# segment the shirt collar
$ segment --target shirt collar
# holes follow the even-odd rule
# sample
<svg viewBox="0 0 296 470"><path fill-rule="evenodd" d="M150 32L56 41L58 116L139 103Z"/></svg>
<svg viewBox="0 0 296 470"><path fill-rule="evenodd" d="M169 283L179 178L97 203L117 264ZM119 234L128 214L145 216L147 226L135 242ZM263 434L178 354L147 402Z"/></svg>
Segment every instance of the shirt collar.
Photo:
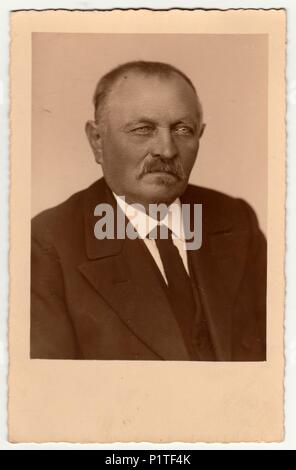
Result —
<svg viewBox="0 0 296 470"><path fill-rule="evenodd" d="M159 222L154 218L150 216L141 210L127 203L123 197L119 196L113 192L113 194L121 210L123 211L130 222L135 228L142 239L146 238L148 235L158 224L167 226L171 230L173 238L185 241L182 213L182 207L179 197L169 206L168 214Z"/></svg>

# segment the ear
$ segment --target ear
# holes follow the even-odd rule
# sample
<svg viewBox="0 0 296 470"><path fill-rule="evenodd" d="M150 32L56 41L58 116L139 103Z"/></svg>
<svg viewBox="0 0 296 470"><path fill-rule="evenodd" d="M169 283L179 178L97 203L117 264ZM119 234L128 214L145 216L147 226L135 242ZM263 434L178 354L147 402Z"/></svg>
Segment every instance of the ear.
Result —
<svg viewBox="0 0 296 470"><path fill-rule="evenodd" d="M88 120L85 126L85 131L90 144L94 154L96 162L100 164L102 163L103 152L102 151L102 139L99 131L98 124L94 121L92 121Z"/></svg>
<svg viewBox="0 0 296 470"><path fill-rule="evenodd" d="M200 138L201 138L203 134L206 127L206 125L207 124L203 123L200 130L199 137Z"/></svg>

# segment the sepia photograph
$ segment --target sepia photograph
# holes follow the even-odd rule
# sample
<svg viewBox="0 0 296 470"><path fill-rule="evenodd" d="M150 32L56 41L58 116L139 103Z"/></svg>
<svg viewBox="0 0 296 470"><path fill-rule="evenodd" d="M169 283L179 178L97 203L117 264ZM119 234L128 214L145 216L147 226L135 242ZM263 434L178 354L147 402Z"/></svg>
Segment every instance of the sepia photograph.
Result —
<svg viewBox="0 0 296 470"><path fill-rule="evenodd" d="M266 240L262 228L266 229L267 183L267 35L95 35L37 33L32 35L32 210L38 212L32 220L31 313L31 358L48 359L92 359L234 361L264 361L266 356ZM166 234L153 233L159 226L168 229ZM101 57L100 52L107 50L109 55Z"/></svg>

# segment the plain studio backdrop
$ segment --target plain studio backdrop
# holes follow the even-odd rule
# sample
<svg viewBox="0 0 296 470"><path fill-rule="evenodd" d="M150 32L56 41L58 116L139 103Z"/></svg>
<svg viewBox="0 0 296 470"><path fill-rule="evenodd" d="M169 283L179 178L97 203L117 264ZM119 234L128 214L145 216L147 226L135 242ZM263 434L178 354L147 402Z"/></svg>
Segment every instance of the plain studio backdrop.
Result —
<svg viewBox="0 0 296 470"><path fill-rule="evenodd" d="M266 234L267 214L267 148L268 48L267 35L253 34L242 35L238 34L101 34L33 33L32 41L32 216L61 202L77 191L83 189L102 176L101 168L96 164L84 131L85 122L93 117L92 98L96 84L101 76L117 65L132 60L147 60L167 62L177 67L188 75L194 83L203 105L206 129L201 141L198 157L189 182L224 192L244 199L252 205L256 212L262 229Z"/></svg>

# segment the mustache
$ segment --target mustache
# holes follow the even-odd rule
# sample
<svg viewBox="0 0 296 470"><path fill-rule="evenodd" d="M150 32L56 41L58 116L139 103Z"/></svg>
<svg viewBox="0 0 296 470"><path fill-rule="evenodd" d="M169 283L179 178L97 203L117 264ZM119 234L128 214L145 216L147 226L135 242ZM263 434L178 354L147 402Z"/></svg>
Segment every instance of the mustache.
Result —
<svg viewBox="0 0 296 470"><path fill-rule="evenodd" d="M143 176L148 173L160 172L164 172L169 173L174 175L181 180L185 178L185 172L182 164L179 160L173 161L168 162L163 160L162 158L157 158L153 157L150 159L145 161L143 168L139 176L140 179Z"/></svg>

